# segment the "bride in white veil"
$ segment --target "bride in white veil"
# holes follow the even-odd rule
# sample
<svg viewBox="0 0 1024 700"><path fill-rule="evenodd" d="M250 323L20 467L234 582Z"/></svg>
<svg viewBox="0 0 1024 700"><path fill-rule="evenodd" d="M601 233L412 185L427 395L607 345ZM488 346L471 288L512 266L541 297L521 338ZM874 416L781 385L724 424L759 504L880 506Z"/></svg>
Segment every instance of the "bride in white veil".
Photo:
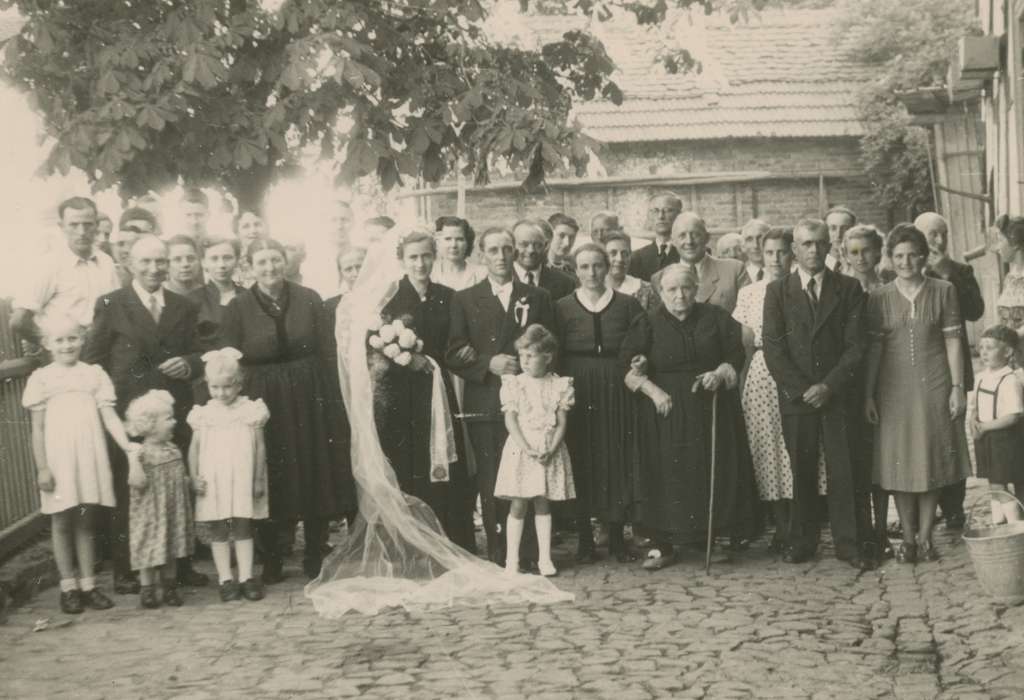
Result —
<svg viewBox="0 0 1024 700"><path fill-rule="evenodd" d="M403 493L380 444L373 413L374 386L367 360L367 333L380 324L380 312L396 292L403 273L395 252L400 235L410 231L394 228L369 250L355 288L342 299L337 312L336 336L342 392L350 421L352 468L358 492L359 515L345 537L324 560L320 574L304 588L319 614L332 619L351 611L372 614L393 606L413 611L449 606L530 603L547 604L573 600L573 595L559 590L545 577L507 574L503 569L456 546L445 535L434 512L419 499ZM438 440L453 439L445 393L434 390L431 432ZM450 450L436 449L432 437L431 456L449 454ZM435 365L435 386L441 370Z"/></svg>

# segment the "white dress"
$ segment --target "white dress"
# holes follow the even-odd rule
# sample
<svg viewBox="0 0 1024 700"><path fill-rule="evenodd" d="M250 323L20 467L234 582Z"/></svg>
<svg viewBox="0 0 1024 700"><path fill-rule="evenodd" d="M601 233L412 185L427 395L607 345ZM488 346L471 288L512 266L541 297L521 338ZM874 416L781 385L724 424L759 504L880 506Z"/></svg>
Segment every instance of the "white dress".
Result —
<svg viewBox="0 0 1024 700"><path fill-rule="evenodd" d="M500 397L503 412L513 412L517 414L519 426L528 444L536 450L548 449L557 423L557 410L570 410L574 403L574 389L571 377L560 377L551 373L538 379L521 373L520 375L503 375ZM511 436L505 441L495 485L495 498L528 498L543 496L550 500L558 501L575 499L575 491L569 454L564 439L546 466L525 453Z"/></svg>
<svg viewBox="0 0 1024 700"><path fill-rule="evenodd" d="M773 501L793 498L793 477L789 455L784 441L777 386L768 369L764 359L762 333L764 300L769 280L763 280L740 288L733 318L753 331L755 351L748 368L741 398L744 420L746 425L759 496L762 501ZM818 486L819 494L826 494L827 474L823 457L824 451L819 449Z"/></svg>
<svg viewBox="0 0 1024 700"><path fill-rule="evenodd" d="M82 504L96 504L108 507L116 505L104 428L99 412L101 406L114 406L116 400L114 388L109 377L101 367L79 362L70 367L53 363L36 370L28 379L22 398L22 404L32 412L45 411L45 428L44 437L47 463L56 484L52 492L40 492L40 511L46 514L57 513Z"/></svg>
<svg viewBox="0 0 1024 700"><path fill-rule="evenodd" d="M196 498L195 521L200 522L216 521L232 518L264 519L269 518L266 469L263 470L263 496L254 499L253 493L257 435L269 419L269 412L262 400L239 396L229 407L213 400L202 406L195 406L188 415L187 421L199 439L198 476L206 481L206 493Z"/></svg>

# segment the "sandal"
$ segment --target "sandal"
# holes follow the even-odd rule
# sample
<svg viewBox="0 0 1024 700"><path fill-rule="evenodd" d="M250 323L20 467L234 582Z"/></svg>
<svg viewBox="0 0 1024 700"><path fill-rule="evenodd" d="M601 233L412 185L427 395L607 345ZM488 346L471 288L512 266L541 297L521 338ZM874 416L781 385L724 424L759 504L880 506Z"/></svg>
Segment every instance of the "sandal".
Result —
<svg viewBox="0 0 1024 700"><path fill-rule="evenodd" d="M659 570L673 563L675 559L674 553L665 554L659 549L655 548L650 550L642 564L642 568L646 570L653 571Z"/></svg>
<svg viewBox="0 0 1024 700"><path fill-rule="evenodd" d="M903 542L895 548L895 558L898 563L905 564L914 564L917 562L918 554L918 547L916 544Z"/></svg>

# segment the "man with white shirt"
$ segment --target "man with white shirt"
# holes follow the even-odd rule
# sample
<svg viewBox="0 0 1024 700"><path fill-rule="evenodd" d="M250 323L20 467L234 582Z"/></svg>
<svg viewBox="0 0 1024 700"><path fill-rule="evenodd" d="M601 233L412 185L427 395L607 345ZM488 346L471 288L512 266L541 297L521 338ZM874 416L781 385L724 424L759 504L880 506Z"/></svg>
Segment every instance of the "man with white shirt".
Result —
<svg viewBox="0 0 1024 700"><path fill-rule="evenodd" d="M845 232L857 224L857 217L851 210L843 206L834 206L826 213L825 220L828 230L830 242L830 250L826 258L826 267L830 270L839 271L838 267L841 259L842 245Z"/></svg>
<svg viewBox="0 0 1024 700"><path fill-rule="evenodd" d="M453 296L446 365L466 381L463 402L463 419L467 426L476 462L478 486L489 559L504 566L505 542L499 523L503 526L508 513L508 502L494 499L494 486L501 454L507 435L499 395L502 376L520 372L515 342L530 324L539 323L554 332L554 312L550 296L544 289L521 282L514 273L515 239L510 231L494 227L484 232L477 241L488 276L480 282L457 293ZM524 535L519 560L523 566L536 559L535 539Z"/></svg>
<svg viewBox="0 0 1024 700"><path fill-rule="evenodd" d="M717 306L726 310L731 314L735 308L739 289L750 282L743 264L737 260L721 259L713 257L707 253L707 245L710 237L705 221L694 212L683 212L676 217L671 227L670 241L678 256L679 262L696 273L698 281L697 301ZM658 292L661 275L661 270L651 277L652 286Z"/></svg>
<svg viewBox="0 0 1024 700"><path fill-rule="evenodd" d="M764 236L771 228L766 222L760 219L755 218L748 221L740 230L743 250L746 257L745 266L748 278L752 282L761 281L764 277L762 244Z"/></svg>
<svg viewBox="0 0 1024 700"><path fill-rule="evenodd" d="M649 202L649 215L655 240L637 251L631 256L628 274L644 281L650 281L655 273L667 266L679 261L679 254L670 241L674 221L679 215L682 209L682 202L677 196L667 193L661 193L652 197Z"/></svg>
<svg viewBox="0 0 1024 700"><path fill-rule="evenodd" d="M133 278L131 284L96 299L93 327L82 353L82 361L102 366L114 384L117 411L122 417L130 401L152 390L167 390L174 399L175 428L173 441L186 455L190 436L186 418L193 404L192 379L202 375L198 334L198 307L184 297L163 288L169 266L167 246L155 236L147 235L138 239L130 250L130 262ZM137 593L139 583L131 571L128 543L128 466L124 454L116 447L109 452L117 505L111 520L112 543L116 593ZM180 584L204 585L207 577L193 571L186 560L180 560L177 573Z"/></svg>
<svg viewBox="0 0 1024 700"><path fill-rule="evenodd" d="M548 252L553 235L553 230L548 222L539 218L522 219L514 225L513 229L516 251L515 260L513 264L516 276L520 282L546 289L554 302L573 292L576 286L575 278L564 272L547 265Z"/></svg>
<svg viewBox="0 0 1024 700"><path fill-rule="evenodd" d="M34 320L39 314L56 313L69 316L87 327L91 324L95 302L98 297L118 288L120 284L113 260L94 246L97 229L97 210L90 198L74 197L62 202L58 208L59 222L67 245L50 253L42 265L30 270L26 284L16 295L12 303L13 311L10 323L12 330L27 342L30 351L38 351L39 333Z"/></svg>
<svg viewBox="0 0 1024 700"><path fill-rule="evenodd" d="M794 252L798 265L797 271L768 284L764 304L763 347L765 362L778 387L783 433L793 470L793 498L784 561L799 564L814 557L819 541L817 468L823 452L828 478L828 513L837 558L861 569L874 568L873 555L863 550L871 535L870 524L858 523L856 483L846 421L861 409L854 398L861 395L854 384L864 352L863 313L866 297L858 281L827 269L824 262L830 247L829 229L822 220L804 219L794 229Z"/></svg>

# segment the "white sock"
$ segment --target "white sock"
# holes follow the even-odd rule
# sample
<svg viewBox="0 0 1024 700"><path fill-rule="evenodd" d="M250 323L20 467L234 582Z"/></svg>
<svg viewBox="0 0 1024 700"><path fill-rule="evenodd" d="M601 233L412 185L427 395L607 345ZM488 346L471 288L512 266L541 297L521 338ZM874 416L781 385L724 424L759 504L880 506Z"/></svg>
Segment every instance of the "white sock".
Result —
<svg viewBox="0 0 1024 700"><path fill-rule="evenodd" d="M1005 518L1002 508L1002 503L997 500L993 499L990 501L991 517L992 525L997 525L1003 523Z"/></svg>
<svg viewBox="0 0 1024 700"><path fill-rule="evenodd" d="M1016 522L1020 520L1020 515L1016 501L1009 501L1011 502L1001 503L1002 511L1005 517L1007 523L1012 522Z"/></svg>
<svg viewBox="0 0 1024 700"><path fill-rule="evenodd" d="M538 566L546 565L552 565L551 554L552 518L550 514L543 515L539 514L535 514L535 525L537 533L538 545Z"/></svg>
<svg viewBox="0 0 1024 700"><path fill-rule="evenodd" d="M83 592L87 592L93 590L96 586L95 577L82 577L80 580L80 587Z"/></svg>
<svg viewBox="0 0 1024 700"><path fill-rule="evenodd" d="M60 588L61 592L68 592L79 589L78 580L75 578L70 578L66 579L60 579Z"/></svg>
<svg viewBox="0 0 1024 700"><path fill-rule="evenodd" d="M519 555L520 544L524 525L524 520L520 518L516 518L510 513L507 518L506 531L506 571L510 573L518 573Z"/></svg>
<svg viewBox="0 0 1024 700"><path fill-rule="evenodd" d="M253 561L254 555L254 540L250 538L245 540L237 540L235 543L235 551L238 567L238 577L240 582L244 582L252 578Z"/></svg>
<svg viewBox="0 0 1024 700"><path fill-rule="evenodd" d="M211 542L211 549L220 584L222 583L233 580L231 568L230 551L230 542Z"/></svg>

